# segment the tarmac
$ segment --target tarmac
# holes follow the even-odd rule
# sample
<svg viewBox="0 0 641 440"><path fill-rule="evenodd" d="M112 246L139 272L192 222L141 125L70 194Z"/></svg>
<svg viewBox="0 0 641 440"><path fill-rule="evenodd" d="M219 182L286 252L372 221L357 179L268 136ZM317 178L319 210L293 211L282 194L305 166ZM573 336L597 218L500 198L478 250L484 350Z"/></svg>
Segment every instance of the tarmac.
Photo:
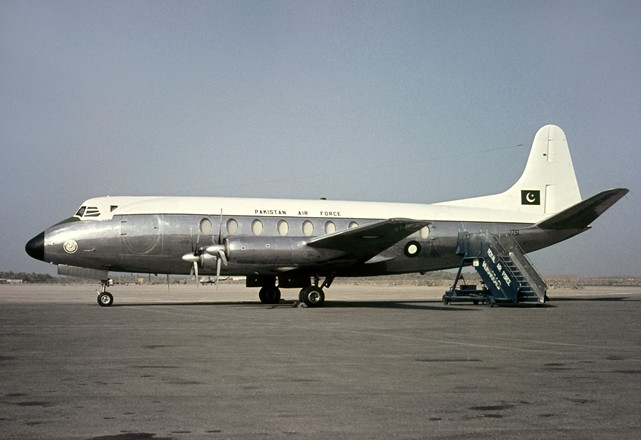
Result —
<svg viewBox="0 0 641 440"><path fill-rule="evenodd" d="M96 305L95 286L0 285L0 439L164 440L169 439L545 439L641 439L641 288L597 288L547 291L551 301L544 306L495 307L467 304L442 305L443 288L335 285L326 291L327 300L324 308L295 307L296 291L284 290L286 301L273 306L259 304L256 290L225 284L214 286L126 286L110 287L116 302L107 309Z"/></svg>

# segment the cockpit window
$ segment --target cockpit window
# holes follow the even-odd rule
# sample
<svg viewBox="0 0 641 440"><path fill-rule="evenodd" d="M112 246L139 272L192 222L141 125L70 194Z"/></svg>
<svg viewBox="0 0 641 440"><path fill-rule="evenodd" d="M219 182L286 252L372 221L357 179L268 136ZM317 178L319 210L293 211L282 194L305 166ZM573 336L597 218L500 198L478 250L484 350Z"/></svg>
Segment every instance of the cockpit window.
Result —
<svg viewBox="0 0 641 440"><path fill-rule="evenodd" d="M100 216L100 213L97 207L94 207L88 206L84 214L84 217L96 217Z"/></svg>
<svg viewBox="0 0 641 440"><path fill-rule="evenodd" d="M76 211L75 217L98 217L100 216L100 212L98 208L93 206L81 206L77 212Z"/></svg>

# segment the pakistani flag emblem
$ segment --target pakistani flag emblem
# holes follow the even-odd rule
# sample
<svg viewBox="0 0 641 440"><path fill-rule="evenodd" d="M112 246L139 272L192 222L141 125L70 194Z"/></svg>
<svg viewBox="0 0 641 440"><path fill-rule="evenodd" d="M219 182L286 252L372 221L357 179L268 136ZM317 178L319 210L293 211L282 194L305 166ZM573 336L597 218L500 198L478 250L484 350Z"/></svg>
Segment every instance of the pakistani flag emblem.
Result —
<svg viewBox="0 0 641 440"><path fill-rule="evenodd" d="M521 205L540 205L541 203L540 194L540 190L521 190Z"/></svg>

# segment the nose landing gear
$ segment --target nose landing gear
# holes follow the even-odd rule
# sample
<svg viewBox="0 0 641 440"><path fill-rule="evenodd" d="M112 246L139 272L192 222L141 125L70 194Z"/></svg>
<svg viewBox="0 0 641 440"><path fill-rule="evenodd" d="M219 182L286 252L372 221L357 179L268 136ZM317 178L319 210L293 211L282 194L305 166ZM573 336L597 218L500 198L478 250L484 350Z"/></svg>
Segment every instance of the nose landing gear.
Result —
<svg viewBox="0 0 641 440"><path fill-rule="evenodd" d="M106 289L114 284L112 279L102 279L100 285L97 290L97 304L103 307L110 307L113 303L113 297Z"/></svg>

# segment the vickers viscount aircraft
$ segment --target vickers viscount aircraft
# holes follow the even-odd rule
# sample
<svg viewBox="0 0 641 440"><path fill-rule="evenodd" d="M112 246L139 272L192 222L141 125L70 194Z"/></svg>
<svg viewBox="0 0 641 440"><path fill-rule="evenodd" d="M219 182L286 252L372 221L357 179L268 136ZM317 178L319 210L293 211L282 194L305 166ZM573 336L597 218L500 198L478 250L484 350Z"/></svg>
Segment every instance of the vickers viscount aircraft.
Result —
<svg viewBox="0 0 641 440"><path fill-rule="evenodd" d="M86 200L73 216L45 230L26 243L26 251L31 257L58 265L60 274L88 270L164 274L207 275L246 276L246 287L260 287L259 299L266 304L280 301L282 288L300 288L299 300L310 306L321 306L325 298L324 289L329 288L335 278L423 272L473 265L487 270L484 278L492 285L517 284L515 302L525 297L523 285L509 276L508 261L498 263L495 257L503 251L506 259L544 248L587 230L593 221L628 192L625 188L607 190L585 200L581 197L565 134L558 126L547 125L537 131L523 175L507 191L492 195L432 204L411 204L343 201L207 197L100 197ZM114 297L102 287L97 301L102 307L111 305ZM520 272L527 272L527 262L522 262ZM505 246L505 237L509 237L510 246ZM488 246L478 246L479 240Z"/></svg>

